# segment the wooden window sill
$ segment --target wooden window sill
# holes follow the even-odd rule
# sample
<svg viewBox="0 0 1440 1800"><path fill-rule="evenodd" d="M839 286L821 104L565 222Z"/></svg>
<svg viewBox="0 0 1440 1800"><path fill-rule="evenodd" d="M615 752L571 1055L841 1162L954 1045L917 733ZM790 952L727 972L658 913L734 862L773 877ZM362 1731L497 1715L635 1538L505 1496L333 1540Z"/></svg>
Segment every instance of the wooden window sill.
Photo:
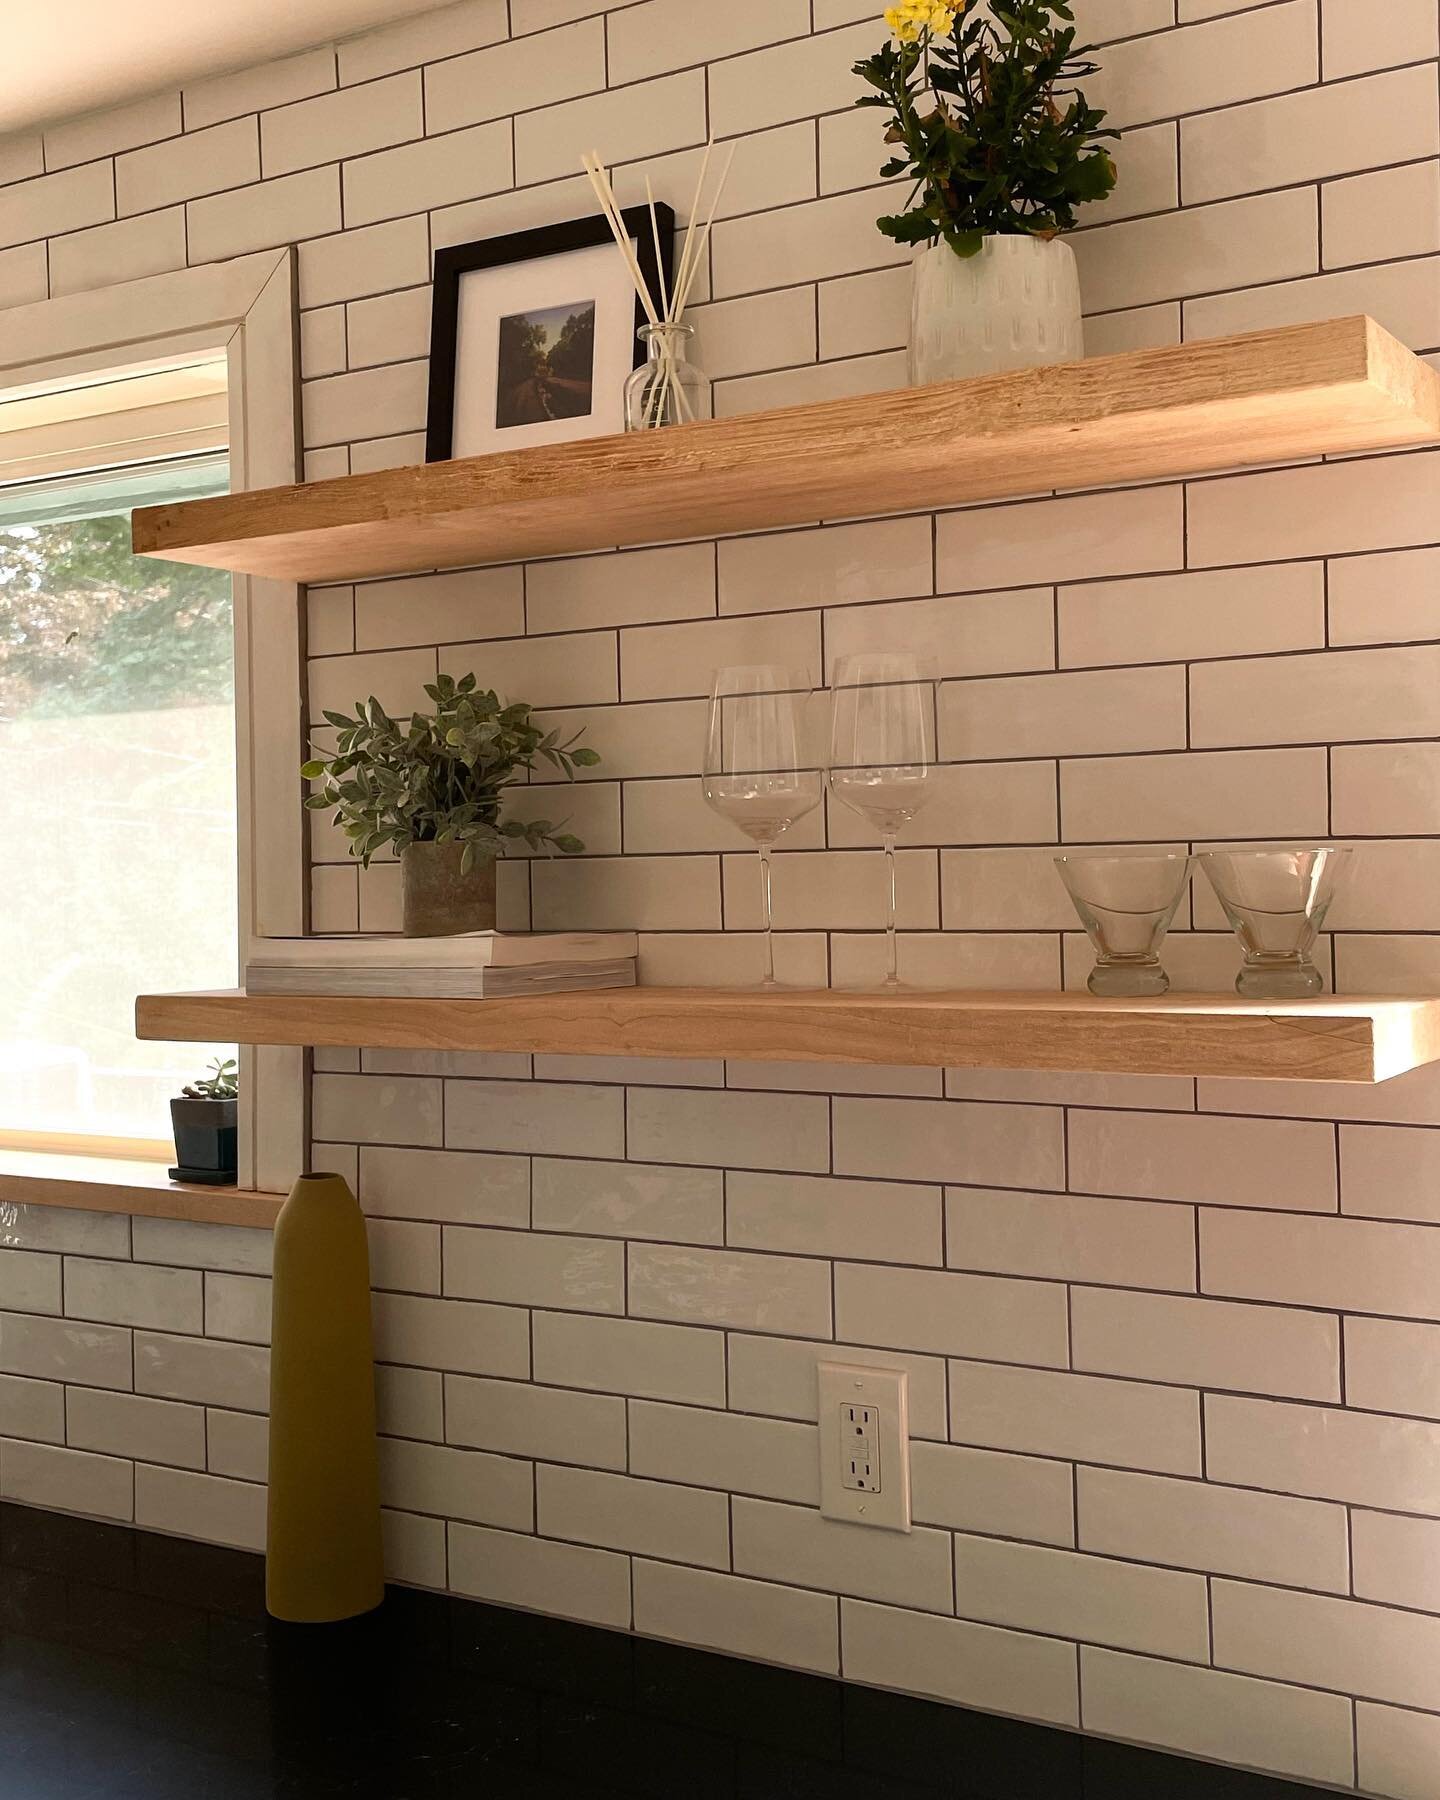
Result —
<svg viewBox="0 0 1440 1800"><path fill-rule="evenodd" d="M285 1196L238 1188L180 1184L169 1180L164 1164L82 1156L71 1156L0 1150L0 1205L20 1203L201 1222L272 1228Z"/></svg>

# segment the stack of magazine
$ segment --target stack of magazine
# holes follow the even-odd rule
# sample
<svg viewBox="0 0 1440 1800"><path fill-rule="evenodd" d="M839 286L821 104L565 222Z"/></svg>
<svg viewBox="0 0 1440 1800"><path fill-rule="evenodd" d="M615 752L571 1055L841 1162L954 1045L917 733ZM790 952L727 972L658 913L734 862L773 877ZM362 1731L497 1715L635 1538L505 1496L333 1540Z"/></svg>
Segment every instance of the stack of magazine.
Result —
<svg viewBox="0 0 1440 1800"><path fill-rule="evenodd" d="M252 995L456 998L494 998L635 985L636 934L630 932L516 933L489 931L442 937L407 938L396 935L321 936L257 940L246 968L245 988Z"/></svg>

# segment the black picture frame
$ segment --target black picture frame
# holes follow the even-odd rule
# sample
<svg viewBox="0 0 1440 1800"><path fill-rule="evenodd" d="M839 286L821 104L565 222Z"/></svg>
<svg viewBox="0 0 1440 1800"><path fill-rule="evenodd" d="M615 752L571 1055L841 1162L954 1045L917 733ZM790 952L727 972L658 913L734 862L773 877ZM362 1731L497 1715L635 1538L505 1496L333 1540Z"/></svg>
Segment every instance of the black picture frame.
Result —
<svg viewBox="0 0 1440 1800"><path fill-rule="evenodd" d="M451 461L454 429L457 332L461 280L466 273L614 243L612 229L604 214L599 212L570 220L440 249L434 256L431 339L425 462ZM659 238L658 260L649 206L623 208L621 219L634 242L639 266L657 303L663 287L668 292L673 266L674 218L670 206L657 202L654 209ZM635 305L635 332L648 321L638 294ZM646 353L637 334L632 366L639 366Z"/></svg>

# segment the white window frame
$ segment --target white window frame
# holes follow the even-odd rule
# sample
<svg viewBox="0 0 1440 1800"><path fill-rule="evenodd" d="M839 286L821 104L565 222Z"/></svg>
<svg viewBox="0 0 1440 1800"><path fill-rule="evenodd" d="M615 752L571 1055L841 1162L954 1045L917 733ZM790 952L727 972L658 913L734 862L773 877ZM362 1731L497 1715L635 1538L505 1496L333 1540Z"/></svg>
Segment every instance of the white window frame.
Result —
<svg viewBox="0 0 1440 1800"><path fill-rule="evenodd" d="M289 247L0 311L0 391L165 356L225 349L228 364L229 453L232 491L287 485L299 478L298 331L295 253ZM242 960L253 938L304 935L308 918L308 863L300 770L305 745L303 594L295 584L238 576L233 579L237 756L239 941ZM297 1049L241 1047L240 1187L285 1192L307 1162L306 1052Z"/></svg>

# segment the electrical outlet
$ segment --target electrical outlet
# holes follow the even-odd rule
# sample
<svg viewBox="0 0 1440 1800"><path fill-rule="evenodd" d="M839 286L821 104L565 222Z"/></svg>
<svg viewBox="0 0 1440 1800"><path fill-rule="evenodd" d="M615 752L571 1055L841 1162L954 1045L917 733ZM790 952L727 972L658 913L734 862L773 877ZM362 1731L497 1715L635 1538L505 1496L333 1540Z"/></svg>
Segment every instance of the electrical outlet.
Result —
<svg viewBox="0 0 1440 1800"><path fill-rule="evenodd" d="M895 1530L911 1529L907 1373L903 1370L821 1362L817 1365L821 1464L821 1513L827 1517Z"/></svg>

